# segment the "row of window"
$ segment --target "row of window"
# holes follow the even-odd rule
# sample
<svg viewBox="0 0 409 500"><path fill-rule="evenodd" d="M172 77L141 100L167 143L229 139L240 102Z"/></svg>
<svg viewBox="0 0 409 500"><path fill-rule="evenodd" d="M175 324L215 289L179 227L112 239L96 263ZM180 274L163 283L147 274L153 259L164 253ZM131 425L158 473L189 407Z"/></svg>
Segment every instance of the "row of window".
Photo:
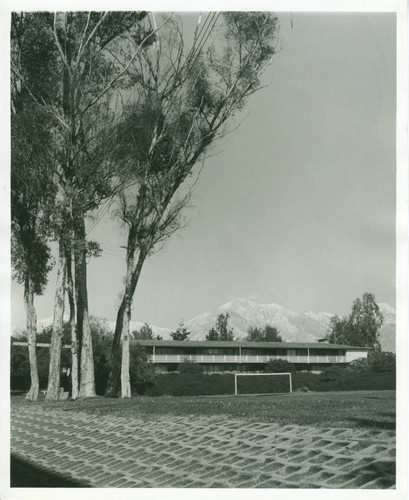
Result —
<svg viewBox="0 0 409 500"><path fill-rule="evenodd" d="M239 348L198 348L192 347L188 348L178 347L156 347L155 351L156 355L227 355L239 355ZM242 356L268 355L289 356L307 356L308 352L307 348L290 349L270 348L242 348L241 351ZM344 350L328 349L310 349L308 353L312 356L328 356L345 355L346 351ZM148 352L153 353L152 347Z"/></svg>

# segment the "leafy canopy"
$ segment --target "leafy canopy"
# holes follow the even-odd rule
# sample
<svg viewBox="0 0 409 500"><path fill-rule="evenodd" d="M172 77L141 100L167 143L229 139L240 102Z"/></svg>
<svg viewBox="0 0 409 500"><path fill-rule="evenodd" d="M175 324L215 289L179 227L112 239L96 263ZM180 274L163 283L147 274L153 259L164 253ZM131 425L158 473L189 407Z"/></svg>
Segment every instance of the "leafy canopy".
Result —
<svg viewBox="0 0 409 500"><path fill-rule="evenodd" d="M191 333L192 332L188 331L183 322L180 322L177 329L173 332L170 334L173 340L178 341L183 341L188 339Z"/></svg>
<svg viewBox="0 0 409 500"><path fill-rule="evenodd" d="M228 312L222 313L217 318L215 326L211 328L206 336L206 341L234 341L234 336L233 329L228 325L228 321L230 317L229 313Z"/></svg>
<svg viewBox="0 0 409 500"><path fill-rule="evenodd" d="M255 342L283 342L283 340L279 333L278 329L270 325L266 325L264 328L254 327L249 327L247 335L245 339L246 341Z"/></svg>
<svg viewBox="0 0 409 500"><path fill-rule="evenodd" d="M139 331L135 329L132 333L134 339L139 340L162 340L162 337L158 335L155 338L153 330L149 324L145 322L143 326L141 327Z"/></svg>
<svg viewBox="0 0 409 500"><path fill-rule="evenodd" d="M383 316L376 302L373 294L369 293L364 293L362 300L358 298L353 302L352 310L349 316L340 318L336 316L331 319L330 331L327 337L330 343L334 343L364 347L379 348L379 332L383 322Z"/></svg>

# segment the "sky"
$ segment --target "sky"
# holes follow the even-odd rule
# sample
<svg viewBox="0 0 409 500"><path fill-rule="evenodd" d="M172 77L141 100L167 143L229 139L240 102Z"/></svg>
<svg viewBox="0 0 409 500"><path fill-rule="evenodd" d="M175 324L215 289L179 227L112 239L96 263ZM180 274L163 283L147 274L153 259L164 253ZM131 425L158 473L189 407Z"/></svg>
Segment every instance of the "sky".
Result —
<svg viewBox="0 0 409 500"><path fill-rule="evenodd" d="M190 207L185 211L187 226L171 238L162 249L145 263L134 299L132 319L169 328L238 297L244 297L267 303L277 303L297 312L322 311L344 315L349 313L353 300L367 292L373 293L377 301L395 306L395 226L396 184L395 133L396 39L394 14L333 14L296 12L292 15L280 15L282 45L263 81L269 85L250 98L245 109L230 127L240 126L215 145L195 187ZM88 236L100 242L104 251L103 256L90 262L88 272L89 306L90 314L115 320L125 270L124 233L107 214ZM11 283L11 325L23 328L25 321L22 287ZM51 272L45 296L36 298L38 319L52 316L55 274ZM185 14L185 21L190 25L194 17Z"/></svg>

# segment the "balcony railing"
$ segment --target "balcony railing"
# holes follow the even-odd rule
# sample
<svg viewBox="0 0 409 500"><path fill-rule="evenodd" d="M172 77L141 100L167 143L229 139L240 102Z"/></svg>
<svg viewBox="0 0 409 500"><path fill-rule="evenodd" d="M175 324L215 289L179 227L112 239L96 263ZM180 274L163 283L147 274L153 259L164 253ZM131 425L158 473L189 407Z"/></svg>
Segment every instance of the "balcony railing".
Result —
<svg viewBox="0 0 409 500"><path fill-rule="evenodd" d="M293 363L307 363L311 364L320 363L346 363L346 356L338 355L287 355L241 355L243 356L235 355L185 355L181 354L177 355L167 354L156 354L150 357L154 363L181 363L186 361L190 362L205 363L214 363L218 364L229 363L265 363L271 360L283 359Z"/></svg>

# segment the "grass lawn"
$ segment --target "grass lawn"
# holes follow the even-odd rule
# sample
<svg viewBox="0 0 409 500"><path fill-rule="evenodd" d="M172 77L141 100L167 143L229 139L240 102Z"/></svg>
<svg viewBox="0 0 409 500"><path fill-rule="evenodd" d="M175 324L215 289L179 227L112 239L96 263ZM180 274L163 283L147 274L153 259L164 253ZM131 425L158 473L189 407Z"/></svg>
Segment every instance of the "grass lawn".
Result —
<svg viewBox="0 0 409 500"><path fill-rule="evenodd" d="M265 396L236 396L184 397L137 397L126 400L99 397L87 400L52 402L45 402L43 397L36 403L24 403L24 396L12 396L11 405L31 404L38 405L40 410L58 409L69 412L84 412L96 415L113 415L128 418L151 419L155 416L184 416L189 415L213 417L223 416L257 422L305 425L319 427L339 427L382 430L394 430L396 425L396 398L395 391L386 390L382 391L360 391L280 394Z"/></svg>

